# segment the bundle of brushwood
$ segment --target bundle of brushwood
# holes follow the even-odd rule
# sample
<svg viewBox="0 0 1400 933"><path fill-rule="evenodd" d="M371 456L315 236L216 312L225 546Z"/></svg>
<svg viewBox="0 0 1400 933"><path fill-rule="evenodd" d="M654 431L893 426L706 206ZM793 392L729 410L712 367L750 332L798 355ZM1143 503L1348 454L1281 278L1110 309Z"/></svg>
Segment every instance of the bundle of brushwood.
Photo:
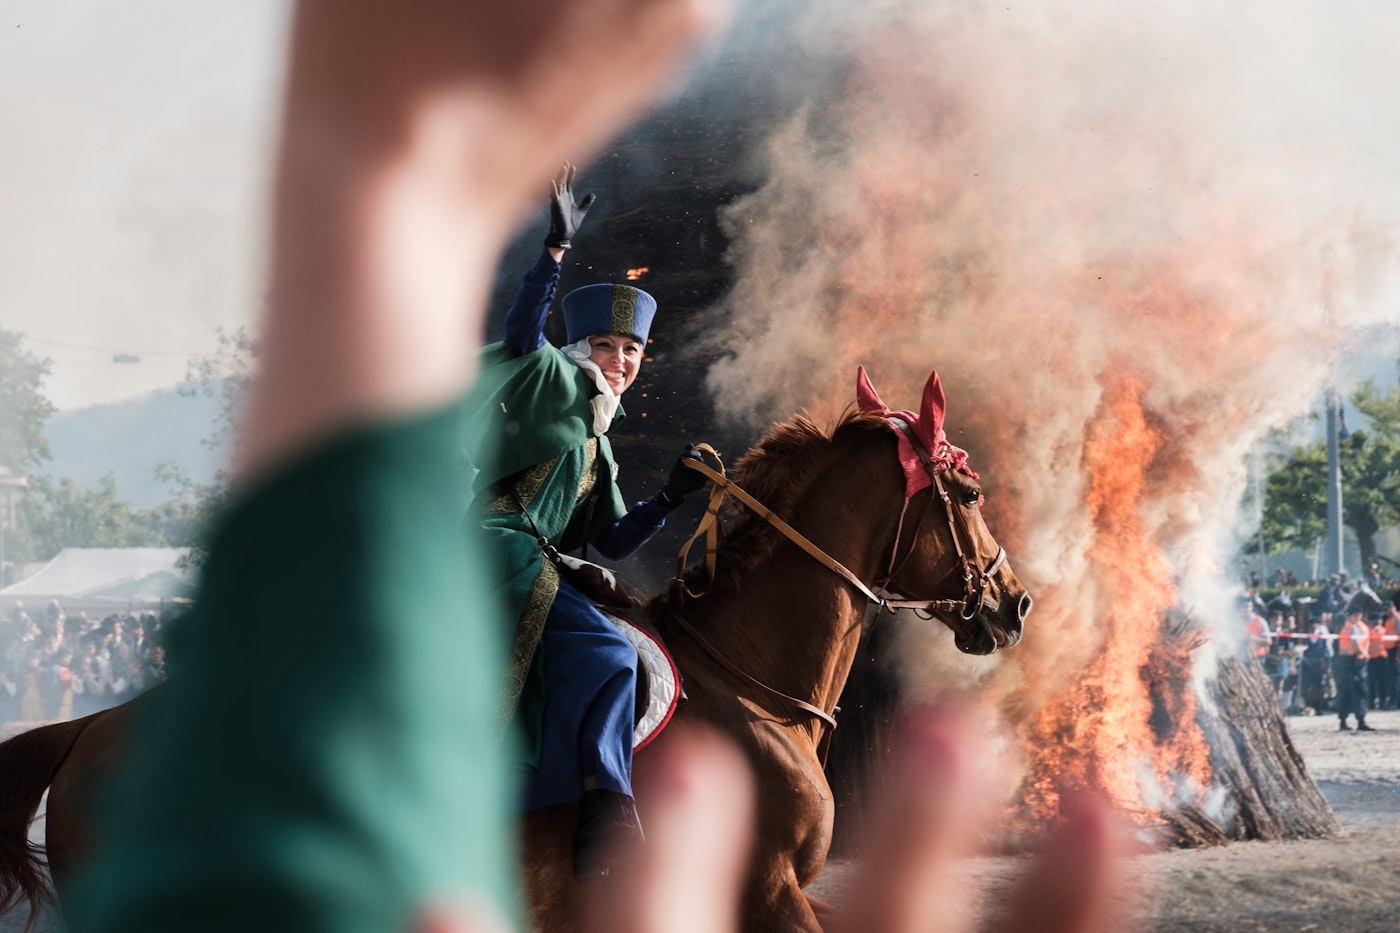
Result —
<svg viewBox="0 0 1400 933"><path fill-rule="evenodd" d="M1225 803L1218 815L1209 816L1193 806L1164 814L1180 846L1219 844L1229 840L1267 840L1325 838L1340 831L1336 819L1291 740L1283 713L1270 681L1254 657L1229 657L1222 659L1209 689L1212 702L1198 713L1198 721L1209 744L1215 785L1225 790Z"/></svg>

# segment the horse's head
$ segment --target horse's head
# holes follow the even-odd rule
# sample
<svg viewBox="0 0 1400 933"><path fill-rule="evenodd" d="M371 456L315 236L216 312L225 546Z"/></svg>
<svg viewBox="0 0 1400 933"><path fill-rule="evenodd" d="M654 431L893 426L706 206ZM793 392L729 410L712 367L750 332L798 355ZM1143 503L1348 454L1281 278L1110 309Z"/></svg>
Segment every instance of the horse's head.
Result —
<svg viewBox="0 0 1400 933"><path fill-rule="evenodd" d="M967 466L967 453L950 444L943 429L945 400L936 371L929 375L919 413L890 410L880 398L862 367L856 384L860 412L884 418L898 437L899 460L905 475L905 495L887 571L880 584L893 606L924 609L934 614L954 631L956 647L967 653L983 655L1018 643L1033 601L1008 564L1004 552L987 527L980 510L984 501L978 475Z"/></svg>

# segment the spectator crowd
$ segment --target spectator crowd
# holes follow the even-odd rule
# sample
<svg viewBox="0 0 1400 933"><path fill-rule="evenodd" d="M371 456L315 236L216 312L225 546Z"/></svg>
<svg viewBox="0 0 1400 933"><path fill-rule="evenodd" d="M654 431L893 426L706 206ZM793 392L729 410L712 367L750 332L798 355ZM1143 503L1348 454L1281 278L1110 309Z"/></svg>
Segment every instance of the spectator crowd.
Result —
<svg viewBox="0 0 1400 933"><path fill-rule="evenodd" d="M1283 586L1267 601L1258 594L1258 574L1251 574L1240 607L1248 647L1272 682L1281 706L1290 714L1342 713L1343 709L1400 709L1400 581L1379 575L1374 564L1364 580L1350 582L1345 572L1322 581L1315 597L1294 598L1287 587L1298 582L1280 570L1275 575ZM167 678L165 651L160 638L165 620L157 612L118 612L95 618L84 612L66 614L56 599L32 615L21 602L0 616L0 725L67 720L125 702ZM1376 595L1377 590L1390 594L1388 599Z"/></svg>
<svg viewBox="0 0 1400 933"><path fill-rule="evenodd" d="M1400 588L1374 565L1363 581L1350 581L1346 573L1334 574L1321 584L1315 597L1295 598L1284 588L1266 602L1252 585L1241 602L1241 614L1248 647L1269 677L1282 707L1291 714L1337 713L1341 729L1350 731L1349 718L1355 716L1358 731L1372 731L1365 723L1366 710L1400 709ZM1390 594L1388 598L1377 595L1377 591ZM1257 576L1247 582L1257 584Z"/></svg>
<svg viewBox="0 0 1400 933"><path fill-rule="evenodd" d="M31 615L20 602L0 618L0 724L67 720L80 717L130 699L166 678L165 653L160 639L163 621L156 613L120 612L93 619L83 612L67 615L55 599L43 610Z"/></svg>

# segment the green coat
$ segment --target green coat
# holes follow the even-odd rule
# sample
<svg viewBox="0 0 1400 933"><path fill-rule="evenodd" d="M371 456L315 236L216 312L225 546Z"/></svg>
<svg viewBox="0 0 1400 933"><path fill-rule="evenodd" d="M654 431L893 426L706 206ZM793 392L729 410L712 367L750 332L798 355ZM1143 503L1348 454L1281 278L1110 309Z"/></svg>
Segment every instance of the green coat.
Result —
<svg viewBox="0 0 1400 933"><path fill-rule="evenodd" d="M469 404L465 435L476 497L471 519L479 522L486 551L497 559L497 601L505 608L510 648L502 689L501 726L515 719L520 729L525 767L537 765L545 686L537 646L559 584L554 566L542 557L535 529L561 550L572 550L593 540L604 528L626 515L626 505L615 481L616 468L607 435L594 435L590 400L599 392L591 377L562 351L548 344L521 357L499 342L484 349L482 372ZM619 406L614 425L625 416Z"/></svg>
<svg viewBox="0 0 1400 933"><path fill-rule="evenodd" d="M409 929L427 902L470 891L515 914L509 813L516 795L488 710L504 654L488 588L478 570L485 558L476 529L462 534L461 407L457 405L403 422L372 426L328 442L245 492L212 540L194 615L171 644L172 678L151 699L124 776L98 806L105 841L65 911L71 933L146 933L256 930L271 933L373 933Z"/></svg>

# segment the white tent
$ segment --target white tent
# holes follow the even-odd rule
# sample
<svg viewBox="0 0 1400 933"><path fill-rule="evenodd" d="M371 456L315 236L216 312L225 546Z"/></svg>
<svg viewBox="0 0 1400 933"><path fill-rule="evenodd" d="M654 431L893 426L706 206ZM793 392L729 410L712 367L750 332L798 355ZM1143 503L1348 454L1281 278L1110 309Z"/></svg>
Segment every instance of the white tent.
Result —
<svg viewBox="0 0 1400 933"><path fill-rule="evenodd" d="M24 579L0 590L0 598L12 603L16 599L42 601L56 599L66 607L71 603L110 604L114 606L145 605L190 597L194 588L194 574L177 567L177 561L189 551L183 548L66 548L36 572Z"/></svg>

